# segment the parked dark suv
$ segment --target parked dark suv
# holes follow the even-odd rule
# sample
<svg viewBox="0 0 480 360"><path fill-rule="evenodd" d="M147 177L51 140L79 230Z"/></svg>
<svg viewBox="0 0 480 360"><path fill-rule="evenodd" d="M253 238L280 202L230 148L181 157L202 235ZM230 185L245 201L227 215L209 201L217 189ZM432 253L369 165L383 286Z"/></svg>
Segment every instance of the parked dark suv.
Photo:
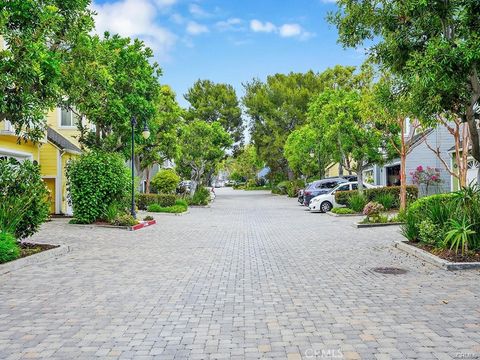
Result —
<svg viewBox="0 0 480 360"><path fill-rule="evenodd" d="M341 177L326 178L324 179L315 181L311 183L307 186L303 192L303 205L308 206L311 199L319 195L324 194L329 192L329 190L335 187L339 184L351 181L356 181L356 176L348 175L349 176Z"/></svg>

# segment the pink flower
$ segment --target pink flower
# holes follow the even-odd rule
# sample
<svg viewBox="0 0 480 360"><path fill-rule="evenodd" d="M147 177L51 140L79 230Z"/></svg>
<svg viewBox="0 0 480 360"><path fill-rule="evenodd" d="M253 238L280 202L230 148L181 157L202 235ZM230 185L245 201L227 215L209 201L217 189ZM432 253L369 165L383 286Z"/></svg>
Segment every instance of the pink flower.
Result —
<svg viewBox="0 0 480 360"><path fill-rule="evenodd" d="M416 170L420 172L424 171L423 170L423 167L420 165L419 165Z"/></svg>

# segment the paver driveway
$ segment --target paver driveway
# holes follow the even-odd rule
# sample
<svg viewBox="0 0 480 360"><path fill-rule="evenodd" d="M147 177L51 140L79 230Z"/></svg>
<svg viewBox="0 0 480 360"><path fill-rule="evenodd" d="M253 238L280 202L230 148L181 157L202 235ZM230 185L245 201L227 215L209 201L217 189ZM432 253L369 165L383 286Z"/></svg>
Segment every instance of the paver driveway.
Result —
<svg viewBox="0 0 480 360"><path fill-rule="evenodd" d="M64 359L82 358L235 359L266 358L285 359L360 358L439 359L480 357L480 275L479 271L447 272L427 265L392 248L392 242L399 237L395 228L373 229L353 229L352 218L334 218L326 215L308 213L293 200L258 192L246 192L221 189L212 208L191 210L190 214L180 217L157 215L158 225L132 233L118 230L70 226L60 219L48 223L34 239L48 242L73 244L74 250L68 254L0 276L0 359L38 357ZM406 275L384 275L372 272L371 267L394 265L409 270Z"/></svg>

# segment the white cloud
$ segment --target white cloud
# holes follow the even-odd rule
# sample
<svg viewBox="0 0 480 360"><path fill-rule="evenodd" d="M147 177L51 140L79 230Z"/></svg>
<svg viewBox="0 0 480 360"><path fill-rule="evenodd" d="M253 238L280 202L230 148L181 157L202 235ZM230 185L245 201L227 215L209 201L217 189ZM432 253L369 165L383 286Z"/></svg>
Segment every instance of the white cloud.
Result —
<svg viewBox="0 0 480 360"><path fill-rule="evenodd" d="M294 23L288 23L278 26L277 26L270 22L262 22L256 19L250 21L250 28L253 32L276 33L285 38L297 38L301 40L307 40L315 35L306 31L301 25Z"/></svg>
<svg viewBox="0 0 480 360"><path fill-rule="evenodd" d="M121 0L116 2L100 4L93 3L92 8L97 14L95 18L96 30L97 34L102 34L106 31L119 34L126 37L139 38L145 42L155 53L158 60L168 59L168 53L174 45L176 41L176 36L165 28L158 25L156 19L159 3L164 5L173 4L175 0L158 0L154 3L148 0Z"/></svg>
<svg viewBox="0 0 480 360"><path fill-rule="evenodd" d="M179 1L177 0L154 0L158 7L163 8L164 8L170 7L174 5Z"/></svg>
<svg viewBox="0 0 480 360"><path fill-rule="evenodd" d="M186 31L191 35L200 35L200 34L209 32L208 27L206 26L193 21L190 21L187 25Z"/></svg>
<svg viewBox="0 0 480 360"><path fill-rule="evenodd" d="M238 18L229 18L229 19L222 21L217 22L215 25L220 31L238 31L243 30L243 20L242 20Z"/></svg>
<svg viewBox="0 0 480 360"><path fill-rule="evenodd" d="M302 33L302 29L300 25L296 24L285 24L281 26L280 25L279 32L280 36L285 37L293 37L298 36Z"/></svg>
<svg viewBox="0 0 480 360"><path fill-rule="evenodd" d="M255 32L264 32L268 33L275 32L277 31L277 27L272 23L270 22L266 22L264 23L258 20L254 19L255 20L251 20L250 25L251 30Z"/></svg>
<svg viewBox="0 0 480 360"><path fill-rule="evenodd" d="M206 18L211 16L211 14L206 11L197 4L190 4L189 9L190 14L195 17L200 18Z"/></svg>

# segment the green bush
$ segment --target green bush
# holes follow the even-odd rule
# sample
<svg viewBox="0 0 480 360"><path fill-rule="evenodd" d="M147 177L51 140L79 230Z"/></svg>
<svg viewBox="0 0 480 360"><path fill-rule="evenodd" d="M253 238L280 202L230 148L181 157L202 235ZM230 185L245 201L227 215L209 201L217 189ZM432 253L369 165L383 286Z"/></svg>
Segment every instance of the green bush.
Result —
<svg viewBox="0 0 480 360"><path fill-rule="evenodd" d="M202 186L199 186L196 190L196 191L193 197L188 199L188 203L189 205L202 206L208 205L208 204L210 200L210 191L206 188Z"/></svg>
<svg viewBox="0 0 480 360"><path fill-rule="evenodd" d="M157 193L166 194L174 193L180 181L180 177L172 170L168 169L164 169L159 171L151 180L152 190Z"/></svg>
<svg viewBox="0 0 480 360"><path fill-rule="evenodd" d="M304 188L306 183L302 180L293 180L291 181L284 181L280 182L275 186L272 189L272 193L282 195L287 195L290 197L294 197L298 195L299 190Z"/></svg>
<svg viewBox="0 0 480 360"><path fill-rule="evenodd" d="M419 241L433 245L437 248L453 247L457 253L460 249L463 253L469 249L475 250L480 248L480 188L476 185L453 193L445 194L438 194L421 198L409 206L406 214L407 222L402 228L403 234L411 241Z"/></svg>
<svg viewBox="0 0 480 360"><path fill-rule="evenodd" d="M333 208L331 211L332 213L337 214L347 215L348 214L354 214L358 213L351 209L346 207L341 207L343 208Z"/></svg>
<svg viewBox="0 0 480 360"><path fill-rule="evenodd" d="M41 178L40 169L38 165L27 160L22 163L20 163L14 159L0 159L0 232L8 232L13 234L16 238L21 239L33 235L39 228L41 224L47 220L49 213L50 205L48 200L49 193L45 183Z"/></svg>
<svg viewBox="0 0 480 360"><path fill-rule="evenodd" d="M391 208L399 208L400 202L400 186L394 186L390 187L381 187L368 189L364 189L363 194L367 198L367 202L373 201L378 202L377 198L385 194L390 194L393 196L394 200ZM353 194L358 194L358 190L353 190L351 191L337 191L335 195L336 203L344 205L349 205L349 199ZM407 203L411 203L418 198L418 187L410 185L407 188Z"/></svg>
<svg viewBox="0 0 480 360"><path fill-rule="evenodd" d="M75 219L79 222L84 223L93 223L103 215L111 204L121 204L126 208L131 184L129 169L125 165L124 158L117 154L96 151L82 154L80 158L71 161L67 164L66 168L68 183L68 188L70 193L73 209Z"/></svg>
<svg viewBox="0 0 480 360"><path fill-rule="evenodd" d="M188 210L188 206L186 202L183 200L176 200L175 205L167 207L163 207L157 204L153 204L148 207L148 211L150 212L165 213L180 213L184 212Z"/></svg>
<svg viewBox="0 0 480 360"><path fill-rule="evenodd" d="M155 219L151 216L149 215L148 215L144 217L143 220L144 221L151 221Z"/></svg>
<svg viewBox="0 0 480 360"><path fill-rule="evenodd" d="M117 217L113 222L113 225L120 226L133 226L139 223L138 222L131 214L123 214L118 216Z"/></svg>
<svg viewBox="0 0 480 360"><path fill-rule="evenodd" d="M20 248L18 243L13 235L5 232L0 232L0 264L3 263L14 260L20 257Z"/></svg>
<svg viewBox="0 0 480 360"><path fill-rule="evenodd" d="M358 193L349 197L348 202L348 207L357 213L361 213L367 203L367 199L366 196Z"/></svg>
<svg viewBox="0 0 480 360"><path fill-rule="evenodd" d="M388 210L392 209L395 202L395 198L393 194L389 193L383 193L376 196L375 201L379 203L387 210Z"/></svg>
<svg viewBox="0 0 480 360"><path fill-rule="evenodd" d="M153 204L157 204L162 207L174 206L177 197L173 194L136 194L136 204L139 210L147 210L148 206Z"/></svg>

